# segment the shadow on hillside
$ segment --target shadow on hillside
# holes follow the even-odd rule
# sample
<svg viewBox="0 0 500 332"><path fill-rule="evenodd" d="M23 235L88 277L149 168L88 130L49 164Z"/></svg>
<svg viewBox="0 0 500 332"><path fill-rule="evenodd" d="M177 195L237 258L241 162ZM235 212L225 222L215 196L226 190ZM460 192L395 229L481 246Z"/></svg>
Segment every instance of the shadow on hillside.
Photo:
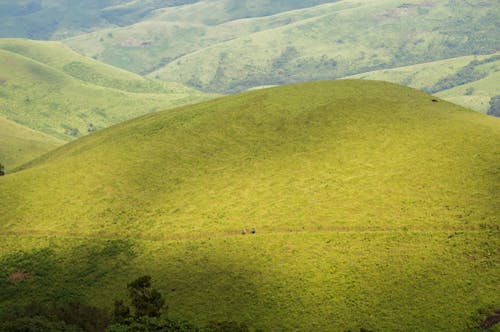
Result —
<svg viewBox="0 0 500 332"><path fill-rule="evenodd" d="M111 274L125 271L131 260L135 255L132 248L132 242L127 240L109 240L111 241L93 242L87 241L75 244L71 247L62 249L58 245L32 249L28 251L14 251L0 258L0 307L16 304L26 304L32 302L55 302L68 303L72 301L79 301L86 297L86 293L90 288L99 287ZM73 243L79 241L73 239Z"/></svg>
<svg viewBox="0 0 500 332"><path fill-rule="evenodd" d="M23 251L12 252L0 258L0 312L8 313L30 303L51 303L62 305L78 302L92 304L110 311L116 299L127 299L127 284L141 275L151 275L153 286L161 292L166 300L168 314L177 319L184 320L203 326L210 321L242 321L250 326L254 326L254 315L251 309L264 303L271 313L275 303L261 299L259 291L259 273L235 258L218 251L207 253L203 250L198 251L197 244L184 242L172 243L161 243L135 242L128 240L72 240L72 244L58 240L49 246Z"/></svg>

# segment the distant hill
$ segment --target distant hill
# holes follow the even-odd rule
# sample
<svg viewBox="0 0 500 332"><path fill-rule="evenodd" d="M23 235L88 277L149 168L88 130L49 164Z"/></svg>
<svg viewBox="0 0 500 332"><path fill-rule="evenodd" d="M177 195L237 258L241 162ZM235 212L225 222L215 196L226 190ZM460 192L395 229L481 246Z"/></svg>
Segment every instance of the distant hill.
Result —
<svg viewBox="0 0 500 332"><path fill-rule="evenodd" d="M413 1L381 0L360 2L355 0L313 2L290 6L273 8L274 1L260 1L261 6L240 5L214 0L155 11L137 23L126 27L109 28L74 37L64 41L78 51L108 63L139 73L168 80L181 82L206 91L226 93L240 91L257 86L282 84L319 79L332 79L380 69L386 69L469 55L494 53L499 49L497 20L499 16L497 1ZM236 15L237 12L246 12L247 16ZM273 9L265 15L265 8ZM258 12L251 8L262 8Z"/></svg>
<svg viewBox="0 0 500 332"><path fill-rule="evenodd" d="M150 16L157 10L172 8L184 10L184 5L195 4L195 8L223 9L217 14L213 12L204 14L204 21L214 23L240 18L267 15L282 11L309 6L326 2L331 2L335 0L272 0L253 0L210 0L206 1L194 0L148 0L144 1L124 0L82 0L77 2L69 0L43 1L39 0L19 1L0 0L0 37L21 37L33 39L59 39L70 36L107 27L126 26L141 21Z"/></svg>
<svg viewBox="0 0 500 332"><path fill-rule="evenodd" d="M491 98L500 93L498 82L500 82L500 54L482 56L468 56L409 66L384 70L375 71L352 76L349 78L356 78L387 81L402 84L427 91L457 104L462 105L480 112L485 113L488 111Z"/></svg>
<svg viewBox="0 0 500 332"><path fill-rule="evenodd" d="M58 42L42 42L14 39L0 39L0 115L23 125L64 140L70 140L88 133L146 113L204 100L213 97L177 83L168 83L150 80L79 55Z"/></svg>
<svg viewBox="0 0 500 332"><path fill-rule="evenodd" d="M0 302L0 309L32 301L68 301L80 299L110 309L115 298L125 297L126 283L139 275L150 274L169 305L169 315L201 325L211 320L234 320L265 331L339 331L367 329L377 331L463 331L477 326L479 317L500 307L498 282L500 194L499 156L500 120L468 110L416 90L378 81L343 80L331 82L316 82L259 90L144 116L76 140L25 166L23 170L0 178ZM18 283L8 279L17 270L27 279ZM242 235L241 231L255 227L258 233Z"/></svg>
<svg viewBox="0 0 500 332"><path fill-rule="evenodd" d="M29 161L63 144L64 142L48 135L41 133L7 120L0 117L0 163L5 166L6 171L8 172L20 165Z"/></svg>
<svg viewBox="0 0 500 332"><path fill-rule="evenodd" d="M18 2L0 1L0 36L15 36L42 39L62 40L78 52L103 62L155 79L179 82L203 91L227 94L262 86L277 85L320 79L334 79L371 72L441 61L451 62L460 57L490 55L497 53L500 48L498 21L500 14L496 0L455 1L391 0L358 1L354 0L257 0L179 0L157 1L108 0L104 1L84 0L76 4L68 0L46 2L37 0ZM463 106L485 112L490 96L500 95L500 91L491 85L495 78L445 92L440 88L440 95ZM103 83L92 70L79 64L67 63L65 71L82 79L82 72L93 72L84 76ZM469 88L473 88L477 91L471 95Z"/></svg>
<svg viewBox="0 0 500 332"><path fill-rule="evenodd" d="M188 0L142 1L139 6L136 1L128 0L84 0L76 2L71 0L41 1L41 0L20 1L0 0L0 37L21 37L33 39L57 39L108 26L131 24L141 19L151 11L160 7L196 2L198 0Z"/></svg>

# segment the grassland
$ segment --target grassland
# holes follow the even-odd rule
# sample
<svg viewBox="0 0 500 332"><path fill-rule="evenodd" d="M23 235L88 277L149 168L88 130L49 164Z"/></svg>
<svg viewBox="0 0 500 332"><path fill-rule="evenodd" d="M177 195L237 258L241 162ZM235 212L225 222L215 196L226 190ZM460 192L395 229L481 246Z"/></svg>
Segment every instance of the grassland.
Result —
<svg viewBox="0 0 500 332"><path fill-rule="evenodd" d="M269 15L282 11L306 7L336 0L256 0L252 1L230 0L212 0L208 1L192 0L166 0L160 1L148 0L139 2L131 0L83 0L76 3L70 0L42 1L38 0L28 1L16 1L0 0L0 37L21 37L35 39L59 39L109 27L126 26L139 22L152 15L157 10L169 11L191 12L191 17L197 17L201 12L204 22L213 24L239 18ZM193 5L187 8L183 5Z"/></svg>
<svg viewBox="0 0 500 332"><path fill-rule="evenodd" d="M473 112L430 96L422 92L383 82L345 80L302 84L253 91L141 117L74 141L27 165L24 170L0 178L0 276L0 310L36 299L40 301L83 299L97 305L109 308L116 297L124 297L126 283L138 275L151 274L156 286L167 298L170 315L202 325L211 320L236 320L266 331L341 331L364 328L379 331L472 331L481 315L500 308L499 268L500 162L500 120ZM8 276L20 269L30 276L21 282L10 282ZM240 235L241 228L257 227L256 235Z"/></svg>
<svg viewBox="0 0 500 332"><path fill-rule="evenodd" d="M496 1L461 1L381 0L362 2L356 0L258 1L225 0L145 1L140 2L127 0L105 1L84 0L77 6L66 0L54 2L34 2L29 6L13 3L0 3L0 35L59 39L80 53L106 63L155 79L178 82L206 92L233 93L261 86L278 85L320 79L333 79L357 75L386 77L393 82L428 88L435 78L445 78L472 56L491 55L499 50L497 21L500 14ZM31 45L14 47L16 52L46 64L47 54L51 65L80 80L128 91L141 93L160 92L165 89L153 81L141 82L129 73L118 74L116 68L107 68L85 59L74 60L76 55L63 51L70 56L63 64L50 49L40 58L41 50L30 51ZM482 66L486 76L465 83L459 88L427 90L462 106L486 113L490 97L500 94L495 84L497 71L493 66ZM134 83L117 80L116 75L127 75ZM24 24L13 24L14 19L23 20ZM65 10L64 19L60 19L60 10ZM438 68L439 63L448 66ZM419 72L409 73L413 68Z"/></svg>
<svg viewBox="0 0 500 332"><path fill-rule="evenodd" d="M275 85L308 80L338 78L374 70L392 68L475 54L488 54L498 50L498 27L494 24L498 19L499 12L495 1L416 1L388 0L366 1L344 0L304 3L302 8L293 2L279 10L279 3L273 9L269 1L261 1L261 6L241 5L228 6L226 1L206 1L180 7L157 10L137 23L124 27L109 28L65 40L68 45L85 54L122 68L171 81L181 82L206 91L233 92L263 85ZM237 13L247 12L246 18ZM267 8L272 8L269 13L262 12Z"/></svg>
<svg viewBox="0 0 500 332"><path fill-rule="evenodd" d="M498 53L493 55L460 57L433 62L390 69L376 71L350 76L350 78L388 81L428 91L449 101L483 113L487 113L490 99L494 96L500 94L500 90L498 86L500 69L500 57Z"/></svg>
<svg viewBox="0 0 500 332"><path fill-rule="evenodd" d="M177 83L168 83L145 79L137 75L109 66L79 55L60 43L54 42L42 42L14 39L0 39L0 115L25 126L66 141L85 135L90 131L97 130L146 113L204 100L213 97Z"/></svg>
<svg viewBox="0 0 500 332"><path fill-rule="evenodd" d="M63 144L65 142L41 133L2 118L0 118L0 163L6 167L6 171L8 172L13 169Z"/></svg>
<svg viewBox="0 0 500 332"><path fill-rule="evenodd" d="M185 2L194 2L191 0L184 1L180 0L171 1L167 0L160 3L156 1L142 1L140 5L130 0L84 0L76 2L69 0L42 1L38 0L30 1L16 1L0 0L0 37L19 37L35 39L58 39L109 26L132 24L147 15L148 12L163 6L169 6L173 4L179 5Z"/></svg>
<svg viewBox="0 0 500 332"><path fill-rule="evenodd" d="M495 72L482 79L459 86L439 92L437 95L451 102L485 113L488 111L490 105L489 103L492 97L500 94L500 89L497 84L500 80L500 71L495 71Z"/></svg>

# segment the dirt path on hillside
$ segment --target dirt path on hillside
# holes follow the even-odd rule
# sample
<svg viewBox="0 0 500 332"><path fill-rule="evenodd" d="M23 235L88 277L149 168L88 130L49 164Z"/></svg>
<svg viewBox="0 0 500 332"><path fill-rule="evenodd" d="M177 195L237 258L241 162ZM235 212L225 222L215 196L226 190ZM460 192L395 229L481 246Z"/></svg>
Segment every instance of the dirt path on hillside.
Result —
<svg viewBox="0 0 500 332"><path fill-rule="evenodd" d="M18 231L4 232L0 232L0 237L26 237L43 238L94 239L98 240L129 239L143 241L165 242L176 241L207 240L238 237L270 237L291 234L354 234L352 233L361 234L365 233L372 234L379 234L384 235L392 233L397 233L402 235L411 234L442 234L444 238L449 240L458 235L466 233L471 234L488 233L495 230L459 230L455 229L425 230L377 229L357 229L345 227L316 230L274 230L267 232L265 230L261 231L257 230L256 234L241 234L241 230L237 231L227 231L215 233L196 233L174 234L157 236L141 235L122 235L110 233L88 233L90 234L64 232L50 233L39 231L24 232Z"/></svg>

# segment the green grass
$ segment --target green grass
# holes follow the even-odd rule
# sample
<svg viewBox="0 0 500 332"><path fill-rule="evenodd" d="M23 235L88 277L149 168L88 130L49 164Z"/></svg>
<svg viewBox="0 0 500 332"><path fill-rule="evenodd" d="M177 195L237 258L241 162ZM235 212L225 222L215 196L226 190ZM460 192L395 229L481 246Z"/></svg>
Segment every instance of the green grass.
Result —
<svg viewBox="0 0 500 332"><path fill-rule="evenodd" d="M467 331L477 325L478 311L499 308L499 196L500 120L467 110L415 90L383 82L344 80L333 82L318 82L259 90L145 116L90 135L62 147L25 166L23 170L0 178L0 237L1 282L0 307L40 300L83 298L96 305L110 307L115 297L125 297L125 283L142 274L152 274L155 286L165 295L172 315L202 325L210 320L236 320L267 331L340 331L363 328L384 331ZM5 280L14 270L25 270L32 278L16 285ZM257 227L257 235L240 235L241 228Z"/></svg>
<svg viewBox="0 0 500 332"><path fill-rule="evenodd" d="M143 1L139 6L135 1L129 0L84 0L76 3L70 0L44 1L18 1L0 0L0 37L20 37L36 39L58 39L108 26L131 24L141 19L151 11L158 8L167 7L175 4L179 5L186 1L149 1ZM186 2L194 2L189 0Z"/></svg>
<svg viewBox="0 0 500 332"><path fill-rule="evenodd" d="M128 26L141 21L150 17L158 10L168 16L176 12L182 13L184 17L188 14L190 21L200 21L207 24L215 24L241 18L269 15L288 10L310 6L337 0L259 0L255 1L227 0L204 1L196 0L168 0L158 1L148 0L139 2L131 0L83 0L76 3L70 0L40 1L18 1L0 0L0 37L19 37L43 40L50 39L61 39L105 28ZM186 8L186 4L194 5Z"/></svg>
<svg viewBox="0 0 500 332"><path fill-rule="evenodd" d="M365 2L344 1L310 9L303 10L304 19L296 21L291 20L289 24L238 37L233 40L215 44L177 59L155 72L150 76L183 82L208 91L237 91L258 85L279 84L315 79L336 78L372 70L426 62L463 55L491 52L495 50L494 33L485 35L477 27L489 25L497 16L495 2L484 2L471 5L467 3L443 2L424 5L413 5L405 6L403 1L386 0ZM465 30L471 33L468 39L462 38ZM304 15L314 10L316 14L312 17Z"/></svg>
<svg viewBox="0 0 500 332"><path fill-rule="evenodd" d="M352 0L309 0L305 1L275 0L242 1L234 0L132 1L128 0L106 1L84 0L77 5L67 0L60 0L52 2L33 2L29 4L0 1L0 35L62 40L72 48L85 55L127 70L156 79L179 82L208 92L231 93L258 87L321 79L333 79L365 73L369 76L392 76L391 81L415 86L421 83L426 87L438 77L453 72L471 55L495 53L498 49L498 19L500 12L495 0L458 2L453 0L443 1L410 2L401 0L379 0L367 2ZM52 66L80 80L131 92L161 92L166 89L157 81L140 82L139 78L81 57L77 59L66 48L59 58L53 49L60 53L63 48L60 44L45 44L43 51L39 45L12 46L15 52ZM488 98L499 93L492 77L484 82L445 92L439 89L432 92L461 105L485 113L488 107ZM429 62L429 68L437 65L440 60L449 68L437 68L437 72L423 71ZM420 72L407 77L404 71L414 67ZM495 68L484 68L487 75L495 75ZM395 72L388 74L383 72L394 68Z"/></svg>
<svg viewBox="0 0 500 332"><path fill-rule="evenodd" d="M500 93L497 83L499 79L500 65L500 60L494 60L498 57L498 53L493 55L475 56L461 57L426 63L390 69L376 71L350 76L350 78L387 81L405 85L416 88L430 91L442 98L449 101L483 113L487 113L489 106L489 100L494 96ZM469 80L465 75L459 75L468 67L474 68L472 72L476 73L475 78L472 74ZM440 82L449 82L452 86L455 81L458 86L449 88ZM470 66L475 62L479 62L479 65ZM462 81L456 78L462 78Z"/></svg>
<svg viewBox="0 0 500 332"><path fill-rule="evenodd" d="M131 0L83 0L76 3L70 0L42 1L18 1L0 0L0 37L20 37L36 39L60 39L107 27L126 26L139 22L152 15L156 9L168 15L173 12L190 13L191 20L200 20L207 24L215 24L235 19L269 15L283 11L315 5L336 0L257 0L252 1L230 0L212 0L207 2L198 0L170 0L156 1L148 0L139 2ZM182 6L187 4L195 4L187 8ZM205 10L209 10L208 14Z"/></svg>
<svg viewBox="0 0 500 332"><path fill-rule="evenodd" d="M482 79L437 93L438 96L457 104L485 113L489 110L490 105L489 103L492 97L498 95L500 91L498 84L500 80L500 71L495 71L495 72Z"/></svg>
<svg viewBox="0 0 500 332"><path fill-rule="evenodd" d="M202 2L189 6L160 11L155 15L146 18L130 26L101 29L87 34L79 35L63 41L79 52L96 58L104 62L142 74L150 73L180 57L215 44L260 31L277 27L315 15L318 10L313 13L299 11L294 14L289 14L240 20L241 16L251 17L251 10L244 14L235 12L220 1ZM268 3L264 6L256 7L264 11L268 10L277 11L275 4ZM246 12L242 7L233 9L239 12ZM142 42L150 42L151 46L143 47Z"/></svg>
<svg viewBox="0 0 500 332"><path fill-rule="evenodd" d="M70 140L87 134L89 124L93 124L94 128L98 129L151 112L200 101L214 97L176 83L168 83L145 79L137 75L109 66L79 55L58 42L42 42L14 39L0 39L0 81L0 115L36 130L64 140Z"/></svg>
<svg viewBox="0 0 500 332"><path fill-rule="evenodd" d="M223 1L200 2L178 8L159 10L130 26L103 29L65 40L68 45L85 54L126 69L171 81L178 81L206 91L233 92L263 85L275 85L309 80L338 78L374 70L398 67L474 54L488 54L496 51L498 47L496 22L499 12L494 0L459 2L454 1L412 2L397 0L381 0L365 2L345 0L316 5L324 1L306 2L281 2L261 1L255 5L234 1L224 7Z"/></svg>
<svg viewBox="0 0 500 332"><path fill-rule="evenodd" d="M2 118L0 118L0 163L5 166L6 171L8 172L13 169L63 144L65 142L41 133Z"/></svg>

